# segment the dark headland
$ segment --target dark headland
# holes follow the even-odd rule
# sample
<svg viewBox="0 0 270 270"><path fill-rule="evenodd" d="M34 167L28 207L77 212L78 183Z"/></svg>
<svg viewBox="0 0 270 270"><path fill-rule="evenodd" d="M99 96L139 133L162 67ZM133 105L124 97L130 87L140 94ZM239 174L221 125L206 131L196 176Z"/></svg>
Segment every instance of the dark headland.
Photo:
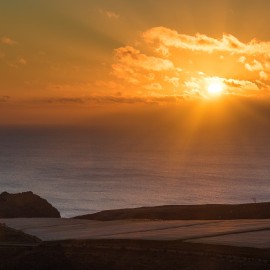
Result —
<svg viewBox="0 0 270 270"><path fill-rule="evenodd" d="M30 191L26 192L14 194L11 194L7 192L0 193L0 218L23 218L44 217L52 217L59 218L61 213L46 200L37 195Z"/></svg>

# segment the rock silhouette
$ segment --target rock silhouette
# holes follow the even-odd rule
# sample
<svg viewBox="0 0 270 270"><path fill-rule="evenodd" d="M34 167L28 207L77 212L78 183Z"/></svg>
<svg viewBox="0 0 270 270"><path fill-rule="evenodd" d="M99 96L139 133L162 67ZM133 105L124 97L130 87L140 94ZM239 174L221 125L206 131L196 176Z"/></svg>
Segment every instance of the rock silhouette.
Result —
<svg viewBox="0 0 270 270"><path fill-rule="evenodd" d="M0 193L0 218L20 218L43 217L60 217L59 211L54 207L46 200L37 195L30 191L26 192L14 194L11 194L7 192Z"/></svg>

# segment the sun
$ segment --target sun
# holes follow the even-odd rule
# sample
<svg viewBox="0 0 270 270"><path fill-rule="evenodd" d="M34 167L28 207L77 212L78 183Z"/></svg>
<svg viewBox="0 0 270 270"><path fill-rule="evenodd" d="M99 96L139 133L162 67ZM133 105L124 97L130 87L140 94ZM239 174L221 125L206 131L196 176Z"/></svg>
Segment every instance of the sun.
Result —
<svg viewBox="0 0 270 270"><path fill-rule="evenodd" d="M207 90L208 94L212 96L219 96L223 93L224 87L224 85L222 81L217 79L213 80L212 80L208 83Z"/></svg>

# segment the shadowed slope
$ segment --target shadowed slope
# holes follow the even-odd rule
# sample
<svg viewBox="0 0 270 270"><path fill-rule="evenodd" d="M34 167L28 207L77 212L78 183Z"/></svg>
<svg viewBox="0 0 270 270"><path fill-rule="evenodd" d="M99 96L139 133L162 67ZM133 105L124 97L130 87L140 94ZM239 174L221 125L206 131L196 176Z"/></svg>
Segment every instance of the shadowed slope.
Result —
<svg viewBox="0 0 270 270"><path fill-rule="evenodd" d="M263 219L270 218L270 203L269 202L265 203L258 203L234 205L210 205L174 205L151 207L145 207L129 209L107 210L92 214L74 217L81 219L98 220L107 221L111 220L132 219L151 219L174 220L218 220L241 219Z"/></svg>

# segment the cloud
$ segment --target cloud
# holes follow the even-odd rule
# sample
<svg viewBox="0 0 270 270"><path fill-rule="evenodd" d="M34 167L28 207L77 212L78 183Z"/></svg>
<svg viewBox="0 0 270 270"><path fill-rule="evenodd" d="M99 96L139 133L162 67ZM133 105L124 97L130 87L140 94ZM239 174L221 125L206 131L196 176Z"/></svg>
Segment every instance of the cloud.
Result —
<svg viewBox="0 0 270 270"><path fill-rule="evenodd" d="M107 18L111 20L115 20L120 18L120 15L112 11L108 10L99 9L99 13L102 15L106 16Z"/></svg>
<svg viewBox="0 0 270 270"><path fill-rule="evenodd" d="M51 98L42 100L42 103L60 104L72 104L70 103L77 104L81 104L85 103L85 99L81 98L74 97L72 98L68 98L64 97L66 98Z"/></svg>
<svg viewBox="0 0 270 270"><path fill-rule="evenodd" d="M27 60L21 57L13 61L7 62L8 66L11 68L17 69L18 68L21 66L25 66L27 64Z"/></svg>
<svg viewBox="0 0 270 270"><path fill-rule="evenodd" d="M161 90L164 88L160 85L162 84L157 83L153 83L151 84L145 85L144 88L150 90Z"/></svg>
<svg viewBox="0 0 270 270"><path fill-rule="evenodd" d="M169 82L171 84L175 87L179 87L180 84L179 83L180 79L177 77L173 77L165 76L164 78L165 82Z"/></svg>
<svg viewBox="0 0 270 270"><path fill-rule="evenodd" d="M109 81L104 81L100 80L95 82L95 86L99 87L100 88L104 88L114 90L120 91L119 90L123 89L123 86L120 85L114 81L113 80Z"/></svg>
<svg viewBox="0 0 270 270"><path fill-rule="evenodd" d="M223 84L225 87L223 91L225 96L230 94L242 96L250 96L258 94L259 91L267 90L267 85L264 84L258 81L252 81L236 79L232 79L216 77L208 77L204 74L200 74L199 76L189 78L189 79L184 82L185 87L184 96L187 97L204 97L208 98L209 97L207 89L210 81L217 81Z"/></svg>
<svg viewBox="0 0 270 270"><path fill-rule="evenodd" d="M79 97L69 98L70 97L52 98L44 99L40 100L41 103L50 104L54 104L58 105L65 104L79 104L83 105L96 104L104 105L109 104L149 104L172 103L177 103L183 100L183 96L93 96L89 97L85 97L83 98Z"/></svg>
<svg viewBox="0 0 270 270"><path fill-rule="evenodd" d="M0 40L2 44L7 45L14 45L17 43L12 39L11 38L4 36L6 37L2 37Z"/></svg>
<svg viewBox="0 0 270 270"><path fill-rule="evenodd" d="M248 71L253 72L257 71L259 72L259 76L261 80L268 80L269 76L268 72L270 71L270 66L269 68L268 62L263 63L255 59L254 59L250 62L248 62L247 58L243 56L242 55L239 59L239 62L243 64L244 66Z"/></svg>
<svg viewBox="0 0 270 270"><path fill-rule="evenodd" d="M246 63L245 66L246 69L252 72L255 71L260 71L264 70L264 68L262 64L263 63L258 62L260 61L255 60L254 59L252 63Z"/></svg>
<svg viewBox="0 0 270 270"><path fill-rule="evenodd" d="M178 33L177 31L162 27L154 27L144 32L142 35L143 40L148 44L154 48L156 52L168 57L172 48L191 51L211 54L212 53L228 53L231 55L240 55L239 62L243 64L246 70L253 72L257 71L260 79L267 80L269 77L270 68L262 62L267 62L270 58L270 42L264 42L254 39L246 43L244 43L232 35L224 33L220 39L216 39L203 34L198 33L193 36ZM224 55L220 55L220 59L224 60Z"/></svg>
<svg viewBox="0 0 270 270"><path fill-rule="evenodd" d="M124 64L128 66L147 70L150 71L162 71L171 69L174 67L173 63L169 60L161 58L150 56L143 54L138 50L134 48L131 46L125 46L127 47L122 47L115 50L115 58L118 63Z"/></svg>
<svg viewBox="0 0 270 270"><path fill-rule="evenodd" d="M262 70L262 72L261 70L259 74L261 79L264 80L268 80L269 78L269 76L266 72Z"/></svg>
<svg viewBox="0 0 270 270"><path fill-rule="evenodd" d="M27 60L23 58L19 58L18 61L18 63L22 65L26 65L27 64Z"/></svg>
<svg viewBox="0 0 270 270"><path fill-rule="evenodd" d="M245 92L243 93L258 91L260 90L260 84L258 84L255 82L245 80L229 79L224 79L223 82L229 87L229 91L238 92Z"/></svg>
<svg viewBox="0 0 270 270"><path fill-rule="evenodd" d="M141 51L131 46L124 46L126 47L121 47L115 50L115 54L114 56L115 62L112 66L112 74L119 79L126 81L128 84L133 86L147 84L155 78L155 72L157 73L169 71L174 69L174 64L170 60L161 58L159 57L149 56L140 52ZM155 89L162 89L161 84L159 87L155 87ZM154 85L152 81L151 85ZM149 90L149 87L145 88Z"/></svg>
<svg viewBox="0 0 270 270"><path fill-rule="evenodd" d="M134 43L118 48L114 50L114 59L111 72L112 78L107 84L110 89L114 89L121 88L122 93L126 89L127 94L181 96L190 98L207 97L208 80L215 78L223 82L225 87L224 94L229 95L249 96L254 95L259 92L270 97L270 42L253 39L248 42L243 42L233 35L228 34L224 34L219 38L215 38L202 34L189 35L181 34L174 30L164 27L155 27L144 31ZM106 83L103 83L104 88Z"/></svg>
<svg viewBox="0 0 270 270"><path fill-rule="evenodd" d="M177 31L173 30L163 27L155 27L145 31L142 35L144 41L151 45L156 47L156 51L163 52L163 54L168 55L170 48L177 48L189 50L194 51L198 51L203 52L212 53L216 51L221 52L227 52L239 54L255 55L264 55L270 58L270 42L261 42L254 39L247 43L242 42L232 35L228 34L223 34L220 39L216 39L203 34L198 33L193 36L183 34L179 34Z"/></svg>
<svg viewBox="0 0 270 270"><path fill-rule="evenodd" d="M0 96L0 103L5 103L9 101L10 101L11 97L10 99L10 96Z"/></svg>

